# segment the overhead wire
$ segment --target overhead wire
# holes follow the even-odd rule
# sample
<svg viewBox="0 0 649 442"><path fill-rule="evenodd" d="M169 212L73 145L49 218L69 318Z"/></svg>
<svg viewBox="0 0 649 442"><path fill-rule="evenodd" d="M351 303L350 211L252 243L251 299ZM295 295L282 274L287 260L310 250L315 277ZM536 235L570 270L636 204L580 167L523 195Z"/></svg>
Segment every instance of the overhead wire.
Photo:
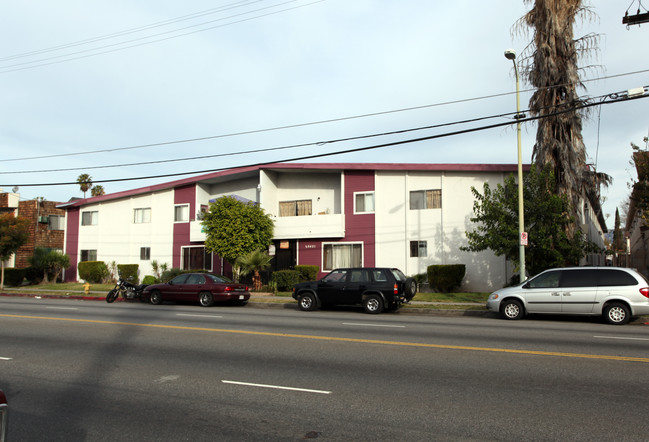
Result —
<svg viewBox="0 0 649 442"><path fill-rule="evenodd" d="M584 102L574 107L544 115L539 115L523 118L517 120L460 130L411 139L396 141L375 145L353 148L340 151L314 154L277 160L259 162L242 165L186 172L169 173L156 175L98 180L94 180L94 184L99 184L174 177L189 175L197 175L242 168L257 167L273 164L307 160L312 159L358 152L402 145L442 138L502 127L514 124L548 118L585 108L623 102L645 98L649 98L646 94L640 96L626 97L621 93L606 94L600 102ZM11 186L28 187L74 185L79 183L75 182L69 182L10 184L0 184L0 186ZM615 101L603 101L607 98L611 98ZM649 89L649 85L643 88Z"/></svg>

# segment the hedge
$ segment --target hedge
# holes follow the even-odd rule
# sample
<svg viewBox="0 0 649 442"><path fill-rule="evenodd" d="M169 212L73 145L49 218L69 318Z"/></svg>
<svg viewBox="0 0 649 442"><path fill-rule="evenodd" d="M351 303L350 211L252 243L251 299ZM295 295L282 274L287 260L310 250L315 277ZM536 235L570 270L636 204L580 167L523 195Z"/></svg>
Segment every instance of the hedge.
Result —
<svg viewBox="0 0 649 442"><path fill-rule="evenodd" d="M12 286L20 286L25 278L26 273L26 269L22 268L6 268L4 271L4 278L5 285Z"/></svg>
<svg viewBox="0 0 649 442"><path fill-rule="evenodd" d="M453 265L432 265L427 267L428 280L431 288L435 289L440 292L447 293L460 286L465 275L466 270L464 264L457 264Z"/></svg>
<svg viewBox="0 0 649 442"><path fill-rule="evenodd" d="M138 279L139 269L138 271L139 264L117 264L118 273L119 277L134 284L138 284Z"/></svg>
<svg viewBox="0 0 649 442"><path fill-rule="evenodd" d="M302 274L297 270L280 270L273 272L271 278L271 282L276 284L277 290L282 291L291 291L294 285L302 281Z"/></svg>
<svg viewBox="0 0 649 442"><path fill-rule="evenodd" d="M100 283L104 281L109 275L109 271L107 265L102 261L83 261L78 263L78 267L79 277L83 280L90 283Z"/></svg>
<svg viewBox="0 0 649 442"><path fill-rule="evenodd" d="M319 271L319 266L315 265L296 265L294 269L300 273L304 281L314 281L317 279L317 275Z"/></svg>

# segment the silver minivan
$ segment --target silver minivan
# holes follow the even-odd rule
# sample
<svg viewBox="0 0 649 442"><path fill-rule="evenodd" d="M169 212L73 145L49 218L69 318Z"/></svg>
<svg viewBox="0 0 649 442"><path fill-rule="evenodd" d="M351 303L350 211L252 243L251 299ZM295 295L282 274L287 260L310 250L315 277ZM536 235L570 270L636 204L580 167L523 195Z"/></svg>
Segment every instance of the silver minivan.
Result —
<svg viewBox="0 0 649 442"><path fill-rule="evenodd" d="M504 288L494 292L488 297L487 308L492 311L497 312L505 319L519 319L528 313L551 314L593 315L602 315L609 324L624 325L634 316L649 314L649 283L641 274L632 269L613 267L574 267L547 270L517 286Z"/></svg>

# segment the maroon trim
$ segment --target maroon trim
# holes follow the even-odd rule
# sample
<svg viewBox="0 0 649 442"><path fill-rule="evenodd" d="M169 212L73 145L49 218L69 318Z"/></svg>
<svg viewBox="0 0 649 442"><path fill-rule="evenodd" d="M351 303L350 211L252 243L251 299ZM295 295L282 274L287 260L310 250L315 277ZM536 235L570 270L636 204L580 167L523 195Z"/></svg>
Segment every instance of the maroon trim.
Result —
<svg viewBox="0 0 649 442"><path fill-rule="evenodd" d="M75 207L67 209L67 213L66 220L67 224L66 229L65 252L69 257L70 266L65 270L64 277L65 282L75 282L77 279L78 251L79 233L79 225L80 209Z"/></svg>

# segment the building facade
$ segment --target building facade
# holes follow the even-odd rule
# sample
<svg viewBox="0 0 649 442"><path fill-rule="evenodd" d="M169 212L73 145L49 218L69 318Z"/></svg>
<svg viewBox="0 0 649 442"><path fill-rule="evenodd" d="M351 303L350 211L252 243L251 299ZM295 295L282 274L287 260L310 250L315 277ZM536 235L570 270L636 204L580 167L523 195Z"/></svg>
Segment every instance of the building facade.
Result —
<svg viewBox="0 0 649 442"><path fill-rule="evenodd" d="M201 214L209 209L209 203L224 195L257 202L273 218L275 225L273 244L270 248L274 270L291 268L300 264L320 266L321 275L334 268L348 266L383 266L398 267L408 275L425 273L428 266L434 264L466 264L466 274L461 290L487 291L504 286L513 274L504 257L497 257L490 251L476 253L459 250L466 242L465 232L473 228L470 221L474 200L471 187L481 189L485 181L492 186L503 183L506 176L516 172L516 165L426 164L340 164L336 163L304 164L280 163L228 170L152 186L65 203L58 207L67 211L65 251L70 257L71 267L64 273L67 281L78 280L77 265L79 261L96 260L119 264L139 264L141 276L152 274L151 260L185 269L208 269L216 273L228 274L231 270L228 263L206 251L204 245L205 235L201 230Z"/></svg>

